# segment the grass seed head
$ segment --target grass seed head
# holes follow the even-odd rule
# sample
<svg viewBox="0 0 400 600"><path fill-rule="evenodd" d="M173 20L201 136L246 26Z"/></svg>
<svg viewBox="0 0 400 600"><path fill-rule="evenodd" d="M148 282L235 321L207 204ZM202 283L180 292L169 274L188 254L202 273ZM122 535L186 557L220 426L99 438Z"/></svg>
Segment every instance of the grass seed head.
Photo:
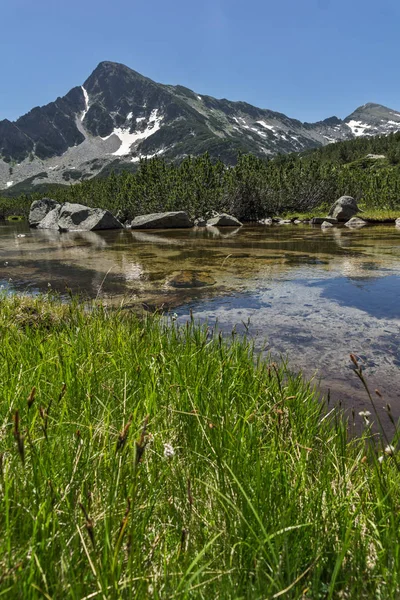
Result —
<svg viewBox="0 0 400 600"><path fill-rule="evenodd" d="M33 386L27 400L28 409L30 409L34 402L36 393L36 388L37 387Z"/></svg>

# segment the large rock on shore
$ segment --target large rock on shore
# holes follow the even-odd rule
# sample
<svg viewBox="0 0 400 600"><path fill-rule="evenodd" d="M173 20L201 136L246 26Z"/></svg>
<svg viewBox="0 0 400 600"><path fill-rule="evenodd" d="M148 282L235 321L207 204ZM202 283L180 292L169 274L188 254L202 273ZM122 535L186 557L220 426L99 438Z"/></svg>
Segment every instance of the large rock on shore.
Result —
<svg viewBox="0 0 400 600"><path fill-rule="evenodd" d="M177 211L175 212L156 213L138 216L132 221L131 226L132 229L157 229L180 228L188 228L193 227L193 223L185 211Z"/></svg>
<svg viewBox="0 0 400 600"><path fill-rule="evenodd" d="M328 216L343 222L343 221L347 221L357 214L360 210L357 205L357 203L353 197L347 196L341 196L332 206L329 212Z"/></svg>
<svg viewBox="0 0 400 600"><path fill-rule="evenodd" d="M123 225L114 217L110 211L98 208L91 208L78 204L65 203L61 208L58 223L59 231L88 231L114 229L122 229Z"/></svg>
<svg viewBox="0 0 400 600"><path fill-rule="evenodd" d="M242 226L242 223L234 217L227 214L223 213L207 221L207 226L223 227L227 226L232 227L238 227Z"/></svg>
<svg viewBox="0 0 400 600"><path fill-rule="evenodd" d="M396 218L395 225L395 226L400 228L400 218L398 218L397 220Z"/></svg>
<svg viewBox="0 0 400 600"><path fill-rule="evenodd" d="M47 198L43 198L43 199L32 202L28 219L30 227L37 227L41 221L45 218L47 214L56 208L61 206L55 200Z"/></svg>

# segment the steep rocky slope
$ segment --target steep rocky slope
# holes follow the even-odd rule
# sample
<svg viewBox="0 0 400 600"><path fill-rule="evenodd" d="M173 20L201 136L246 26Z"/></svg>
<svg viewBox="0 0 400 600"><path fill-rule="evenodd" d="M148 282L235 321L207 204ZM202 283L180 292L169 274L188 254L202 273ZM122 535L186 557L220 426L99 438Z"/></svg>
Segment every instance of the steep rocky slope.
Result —
<svg viewBox="0 0 400 600"><path fill-rule="evenodd" d="M91 177L112 169L135 168L141 157L163 156L169 160L178 160L189 154L197 155L206 151L230 164L234 162L238 151L249 152L262 156L298 151L360 136L386 134L400 130L400 113L377 104L365 104L343 120L333 117L314 123L302 123L283 114L253 106L244 102L234 102L196 93L184 87L159 84L120 64L102 61L82 85L71 90L64 96L45 106L35 108L14 122L7 120L0 121L0 189L24 190L42 183L68 183Z"/></svg>

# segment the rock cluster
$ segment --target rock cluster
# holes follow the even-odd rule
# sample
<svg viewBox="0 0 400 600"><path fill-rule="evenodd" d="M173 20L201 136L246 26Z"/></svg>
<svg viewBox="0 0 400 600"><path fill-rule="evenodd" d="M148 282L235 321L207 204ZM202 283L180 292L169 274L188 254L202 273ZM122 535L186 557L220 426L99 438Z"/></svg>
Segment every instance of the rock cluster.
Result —
<svg viewBox="0 0 400 600"><path fill-rule="evenodd" d="M171 212L148 214L135 217L131 224L131 229L157 229L180 228L187 228L195 226L200 227L209 227L213 226L220 227L237 227L243 224L232 216L224 213L215 216L207 221L202 218L198 218L193 223L185 211L178 211L176 212Z"/></svg>
<svg viewBox="0 0 400 600"><path fill-rule="evenodd" d="M30 208L29 221L29 226L41 229L51 229L65 232L70 231L89 231L113 229L120 229L124 226L114 217L110 211L98 208L92 208L79 204L66 203L62 205L51 199L46 198L33 202Z"/></svg>

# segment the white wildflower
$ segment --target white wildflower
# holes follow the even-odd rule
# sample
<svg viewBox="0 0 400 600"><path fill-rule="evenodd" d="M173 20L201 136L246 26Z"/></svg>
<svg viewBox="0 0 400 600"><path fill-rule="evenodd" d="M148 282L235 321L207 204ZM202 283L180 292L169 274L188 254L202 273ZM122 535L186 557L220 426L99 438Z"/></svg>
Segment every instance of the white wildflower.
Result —
<svg viewBox="0 0 400 600"><path fill-rule="evenodd" d="M168 443L165 443L164 446L164 457L167 458L171 458L175 455L175 451L172 445Z"/></svg>
<svg viewBox="0 0 400 600"><path fill-rule="evenodd" d="M362 417L365 425L369 425L370 423L369 418L371 415L370 411L361 411L357 414Z"/></svg>
<svg viewBox="0 0 400 600"><path fill-rule="evenodd" d="M392 445L387 445L384 450L385 454L390 455L388 456L393 456L395 452L395 447Z"/></svg>
<svg viewBox="0 0 400 600"><path fill-rule="evenodd" d="M378 457L378 461L381 465L382 464L384 460L384 456L382 455Z"/></svg>

